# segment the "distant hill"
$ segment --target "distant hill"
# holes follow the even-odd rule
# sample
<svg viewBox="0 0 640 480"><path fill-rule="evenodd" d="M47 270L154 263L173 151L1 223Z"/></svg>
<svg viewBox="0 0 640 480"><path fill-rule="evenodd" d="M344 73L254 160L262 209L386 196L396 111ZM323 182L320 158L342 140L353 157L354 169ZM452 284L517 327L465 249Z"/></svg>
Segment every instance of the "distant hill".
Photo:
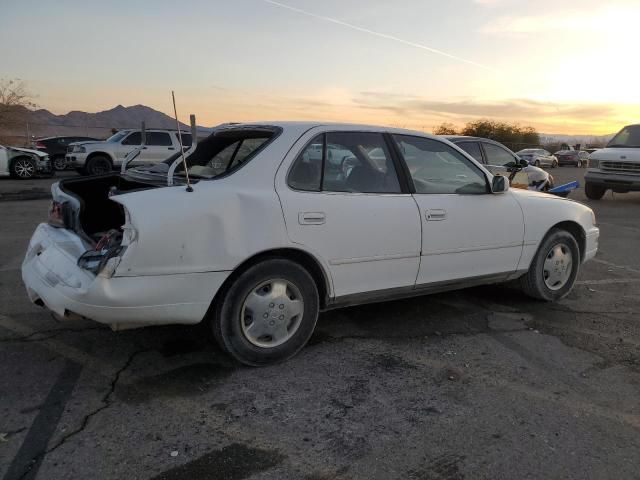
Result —
<svg viewBox="0 0 640 480"><path fill-rule="evenodd" d="M26 112L25 117L28 121L29 135L37 137L68 135L78 135L102 138L109 136L112 129L138 128L144 120L146 128L176 129L176 123L174 118L164 113L143 105L137 105L126 107L119 105L111 109L94 113L78 111L72 111L63 115L56 115L47 110L42 109ZM27 122L12 125L0 134L6 137L25 138L27 130ZM212 129L198 126L199 135L207 135ZM181 123L181 128L190 129L188 125Z"/></svg>

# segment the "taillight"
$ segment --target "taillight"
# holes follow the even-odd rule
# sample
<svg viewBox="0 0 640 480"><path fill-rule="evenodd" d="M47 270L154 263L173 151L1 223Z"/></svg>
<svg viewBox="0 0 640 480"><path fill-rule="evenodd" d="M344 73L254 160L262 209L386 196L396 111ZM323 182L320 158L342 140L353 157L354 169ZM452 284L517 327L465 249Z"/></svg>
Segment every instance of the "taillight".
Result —
<svg viewBox="0 0 640 480"><path fill-rule="evenodd" d="M65 228L65 216L64 212L65 208L65 203L58 202L54 200L51 204L48 215L48 223L53 226L59 228Z"/></svg>
<svg viewBox="0 0 640 480"><path fill-rule="evenodd" d="M38 149L42 149L46 150L46 145L40 142L36 142L35 144L35 148Z"/></svg>

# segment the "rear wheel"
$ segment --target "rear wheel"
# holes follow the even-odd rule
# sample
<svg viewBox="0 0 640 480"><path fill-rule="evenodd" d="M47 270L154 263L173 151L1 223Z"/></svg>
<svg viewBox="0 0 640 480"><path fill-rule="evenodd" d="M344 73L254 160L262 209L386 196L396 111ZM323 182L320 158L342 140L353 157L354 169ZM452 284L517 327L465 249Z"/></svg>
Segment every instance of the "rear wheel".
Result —
<svg viewBox="0 0 640 480"><path fill-rule="evenodd" d="M112 171L112 166L111 162L109 158L103 155L95 155L87 160L85 167L85 172L89 175L100 175L108 173Z"/></svg>
<svg viewBox="0 0 640 480"><path fill-rule="evenodd" d="M585 194L589 199L594 200L599 200L603 197L606 192L606 188L602 187L603 186L596 185L589 183L585 183Z"/></svg>
<svg viewBox="0 0 640 480"><path fill-rule="evenodd" d="M34 177L36 173L36 165L35 161L31 158L27 157L18 157L13 160L10 167L10 173L11 177L21 179L28 179Z"/></svg>
<svg viewBox="0 0 640 480"><path fill-rule="evenodd" d="M523 291L531 297L547 301L555 301L566 297L572 289L579 270L580 258L579 248L576 239L569 232L559 229L552 229L542 243L532 262L529 271L520 280Z"/></svg>
<svg viewBox="0 0 640 480"><path fill-rule="evenodd" d="M582 168L583 165L582 160L578 160L576 165L578 168Z"/></svg>
<svg viewBox="0 0 640 480"><path fill-rule="evenodd" d="M281 362L293 356L307 343L313 332L318 317L319 307L318 291L315 283L308 271L296 263L283 259L273 259L264 261L251 267L239 275L220 299L216 300L212 317L210 321L214 335L221 347L237 360L247 365L260 366Z"/></svg>

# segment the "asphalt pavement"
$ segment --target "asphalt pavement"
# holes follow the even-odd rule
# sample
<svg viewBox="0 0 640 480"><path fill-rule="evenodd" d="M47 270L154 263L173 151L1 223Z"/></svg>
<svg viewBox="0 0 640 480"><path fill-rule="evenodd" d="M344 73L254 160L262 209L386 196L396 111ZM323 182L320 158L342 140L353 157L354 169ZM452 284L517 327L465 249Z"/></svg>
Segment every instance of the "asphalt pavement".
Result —
<svg viewBox="0 0 640 480"><path fill-rule="evenodd" d="M7 479L305 479L411 479L430 480L542 478L640 479L640 194L608 194L600 202L590 202L579 189L571 197L594 208L602 232L598 257L582 267L576 287L569 297L555 304L539 303L506 286L491 286L323 313L310 344L291 360L281 365L256 369L237 365L211 345L206 326L158 327L118 332L90 321L59 321L28 301L20 277L20 262L35 226L46 218L48 200L5 200L0 203L0 451L0 478ZM584 170L568 167L551 170L558 183L582 178ZM13 180L0 179L0 194L23 188ZM36 180L27 188L48 190L51 180Z"/></svg>

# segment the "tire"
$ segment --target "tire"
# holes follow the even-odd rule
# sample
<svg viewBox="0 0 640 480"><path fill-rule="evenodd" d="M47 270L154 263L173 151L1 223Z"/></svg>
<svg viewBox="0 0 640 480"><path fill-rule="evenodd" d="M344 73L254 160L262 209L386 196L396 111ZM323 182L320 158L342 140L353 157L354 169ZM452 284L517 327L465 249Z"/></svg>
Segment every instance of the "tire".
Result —
<svg viewBox="0 0 640 480"><path fill-rule="evenodd" d="M12 160L10 167L10 176L13 178L22 179L24 180L32 178L36 175L37 169L35 161L31 157L21 156L23 157L18 157Z"/></svg>
<svg viewBox="0 0 640 480"><path fill-rule="evenodd" d="M596 185L589 183L585 183L585 194L589 199L594 200L599 200L603 197L606 192L606 188Z"/></svg>
<svg viewBox="0 0 640 480"><path fill-rule="evenodd" d="M64 155L58 155L54 157L53 156L52 163L53 169L56 171L63 171L67 168L66 160Z"/></svg>
<svg viewBox="0 0 640 480"><path fill-rule="evenodd" d="M552 163L551 168L555 168L554 169L558 167L558 162L554 160Z"/></svg>
<svg viewBox="0 0 640 480"><path fill-rule="evenodd" d="M539 160L537 160L534 162L534 166L539 167L541 166L541 164Z"/></svg>
<svg viewBox="0 0 640 480"><path fill-rule="evenodd" d="M580 253L578 244L573 235L565 230L555 228L550 231L542 242L532 262L529 270L520 280L522 289L528 296L545 301L557 301L567 296L573 288L580 267Z"/></svg>
<svg viewBox="0 0 640 480"><path fill-rule="evenodd" d="M578 160L576 166L578 168L582 168L583 165L582 160Z"/></svg>
<svg viewBox="0 0 640 480"><path fill-rule="evenodd" d="M250 267L236 278L220 299L216 299L209 322L219 346L241 363L251 366L262 366L282 362L292 357L302 349L314 331L319 311L319 298L317 286L308 271L296 263L285 259L269 259ZM302 312L296 315L295 311Z"/></svg>
<svg viewBox="0 0 640 480"><path fill-rule="evenodd" d="M109 173L113 170L113 166L110 159L104 155L96 155L88 159L84 169L86 174L91 175L101 175Z"/></svg>

